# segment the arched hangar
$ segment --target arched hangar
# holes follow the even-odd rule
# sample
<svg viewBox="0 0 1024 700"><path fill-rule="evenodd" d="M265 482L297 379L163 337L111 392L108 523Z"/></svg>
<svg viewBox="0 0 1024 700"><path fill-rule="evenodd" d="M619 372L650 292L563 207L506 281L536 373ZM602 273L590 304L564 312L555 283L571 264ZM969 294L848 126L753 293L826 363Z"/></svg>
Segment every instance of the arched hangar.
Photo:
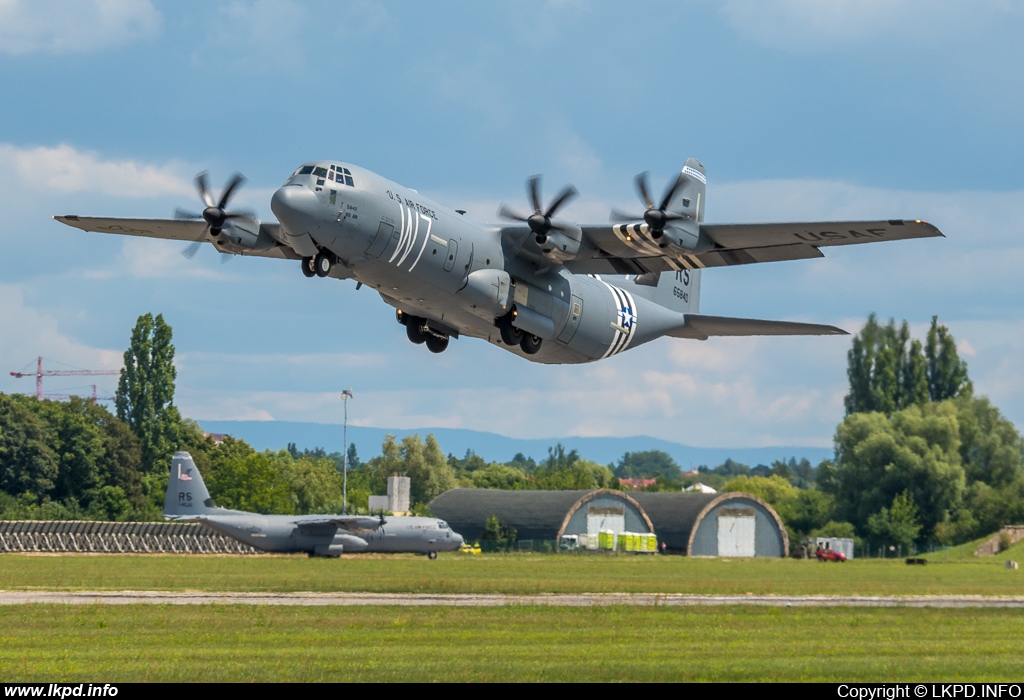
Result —
<svg viewBox="0 0 1024 700"><path fill-rule="evenodd" d="M719 494L689 493L659 493L638 492L629 494L643 509L652 523L659 540L659 548L663 542L671 552L695 556L786 557L789 551L788 534L779 516L769 504L754 495L736 492Z"/></svg>
<svg viewBox="0 0 1024 700"><path fill-rule="evenodd" d="M511 491L492 489L459 488L451 490L436 497L429 505L431 514L448 522L452 529L469 541L479 539L488 518L495 516L506 526L515 527L520 540L559 540L564 535L595 535L601 530L611 529L617 532L656 532L644 510L630 494L611 490L534 491Z"/></svg>

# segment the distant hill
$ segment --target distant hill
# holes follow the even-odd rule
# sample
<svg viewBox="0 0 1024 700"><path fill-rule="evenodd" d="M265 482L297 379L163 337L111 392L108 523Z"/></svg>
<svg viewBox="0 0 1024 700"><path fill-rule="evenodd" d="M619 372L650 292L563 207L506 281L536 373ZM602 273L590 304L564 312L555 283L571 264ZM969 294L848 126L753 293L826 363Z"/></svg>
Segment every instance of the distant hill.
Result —
<svg viewBox="0 0 1024 700"><path fill-rule="evenodd" d="M518 452L539 461L547 457L548 448L560 443L568 450L576 449L583 458L604 464L615 462L627 451L661 450L669 454L684 470L695 469L700 465L717 466L729 458L748 465L769 464L777 459L806 458L815 466L822 460L834 456L830 448L790 446L778 447L736 447L706 448L694 447L646 436L624 437L570 437L539 439L520 439L479 431L444 428L425 428L413 430L401 430L348 426L349 441L356 445L358 454L363 461L378 455L385 435L389 433L400 439L407 435L417 433L423 437L433 432L443 452L462 457L469 449L488 461L507 462ZM321 447L329 452L342 451L343 442L342 425L280 421L229 421L199 420L205 432L226 434L244 440L258 450L283 448L292 441L300 449Z"/></svg>

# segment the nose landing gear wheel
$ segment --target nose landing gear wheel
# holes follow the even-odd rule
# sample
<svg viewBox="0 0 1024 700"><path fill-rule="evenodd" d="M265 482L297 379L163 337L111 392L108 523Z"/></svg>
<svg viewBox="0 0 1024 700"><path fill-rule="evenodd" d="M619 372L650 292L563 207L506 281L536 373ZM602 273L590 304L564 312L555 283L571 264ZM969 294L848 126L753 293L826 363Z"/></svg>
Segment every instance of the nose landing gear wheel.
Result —
<svg viewBox="0 0 1024 700"><path fill-rule="evenodd" d="M331 270L332 264L330 257L322 251L313 259L313 268L316 275L322 278L328 276Z"/></svg>
<svg viewBox="0 0 1024 700"><path fill-rule="evenodd" d="M427 554L429 560L435 560L437 557L437 553L432 551Z"/></svg>
<svg viewBox="0 0 1024 700"><path fill-rule="evenodd" d="M428 334L426 337L426 345L429 350L434 353L441 353L448 347L449 341L449 336L438 337L432 334Z"/></svg>
<svg viewBox="0 0 1024 700"><path fill-rule="evenodd" d="M309 257L304 257L301 261L301 267L303 275L308 278L315 276L315 272L313 268L313 258Z"/></svg>
<svg viewBox="0 0 1024 700"><path fill-rule="evenodd" d="M520 347L524 353L529 355L536 354L540 349L543 341L540 337L530 334L524 334L520 343Z"/></svg>

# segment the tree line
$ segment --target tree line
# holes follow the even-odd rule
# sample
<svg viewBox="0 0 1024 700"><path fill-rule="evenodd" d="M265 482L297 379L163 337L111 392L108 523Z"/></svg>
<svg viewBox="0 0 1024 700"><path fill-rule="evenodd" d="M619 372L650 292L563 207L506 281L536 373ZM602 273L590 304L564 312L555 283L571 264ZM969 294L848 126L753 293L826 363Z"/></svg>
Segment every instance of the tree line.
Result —
<svg viewBox="0 0 1024 700"><path fill-rule="evenodd" d="M835 457L816 465L796 459L751 467L731 460L687 474L663 451L628 452L614 464L601 465L557 444L539 461L519 453L507 462L488 462L470 451L461 457L445 454L433 436L386 437L379 454L363 463L352 444L348 451L348 511L365 513L369 495L386 493L386 478L394 473L411 477L412 511L424 514L431 499L454 487L530 490L629 488L641 483L647 491L678 491L698 480L719 490L749 491L774 505L796 544L806 535L853 536L873 546L964 542L1024 519L1024 438L986 397L977 397L951 332L934 318L923 341L912 338L907 323L880 325L873 315L853 340L848 356L849 393L845 399L846 415L835 431ZM147 520L160 519L171 454L188 449L200 468L214 500L224 507L268 513L335 513L343 511L342 454L294 447L258 452L243 441L226 437L221 444L204 435L198 423L182 418L173 402L175 377L171 331L161 316L139 317L126 352L113 412L82 398L59 402L0 393L0 518Z"/></svg>

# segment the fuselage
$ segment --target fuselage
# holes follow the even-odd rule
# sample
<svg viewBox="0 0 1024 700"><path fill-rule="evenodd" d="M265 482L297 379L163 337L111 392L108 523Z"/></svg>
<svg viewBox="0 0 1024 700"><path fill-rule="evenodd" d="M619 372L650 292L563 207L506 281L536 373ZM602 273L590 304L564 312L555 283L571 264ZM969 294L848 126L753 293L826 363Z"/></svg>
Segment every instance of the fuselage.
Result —
<svg viewBox="0 0 1024 700"><path fill-rule="evenodd" d="M434 518L407 516L390 516L376 529L354 532L336 526L318 524L304 525L302 516L241 514L204 515L197 518L203 525L262 551L275 552L306 552L325 556L364 552L415 553L425 554L457 550L463 543L463 538L452 530L445 522ZM307 516L312 521L328 516Z"/></svg>
<svg viewBox="0 0 1024 700"><path fill-rule="evenodd" d="M589 275L573 274L560 264L546 263L528 228L514 229L478 224L463 214L357 166L337 161L321 161L300 167L273 196L272 208L281 224L280 238L308 260L329 257L330 277L349 278L378 291L386 303L436 337L479 337L531 360L546 363L582 363L604 358L661 336L682 324L682 314L646 299L629 280L612 283ZM509 330L500 328L502 320L513 325L512 338L525 334L538 341L527 349L509 340Z"/></svg>

